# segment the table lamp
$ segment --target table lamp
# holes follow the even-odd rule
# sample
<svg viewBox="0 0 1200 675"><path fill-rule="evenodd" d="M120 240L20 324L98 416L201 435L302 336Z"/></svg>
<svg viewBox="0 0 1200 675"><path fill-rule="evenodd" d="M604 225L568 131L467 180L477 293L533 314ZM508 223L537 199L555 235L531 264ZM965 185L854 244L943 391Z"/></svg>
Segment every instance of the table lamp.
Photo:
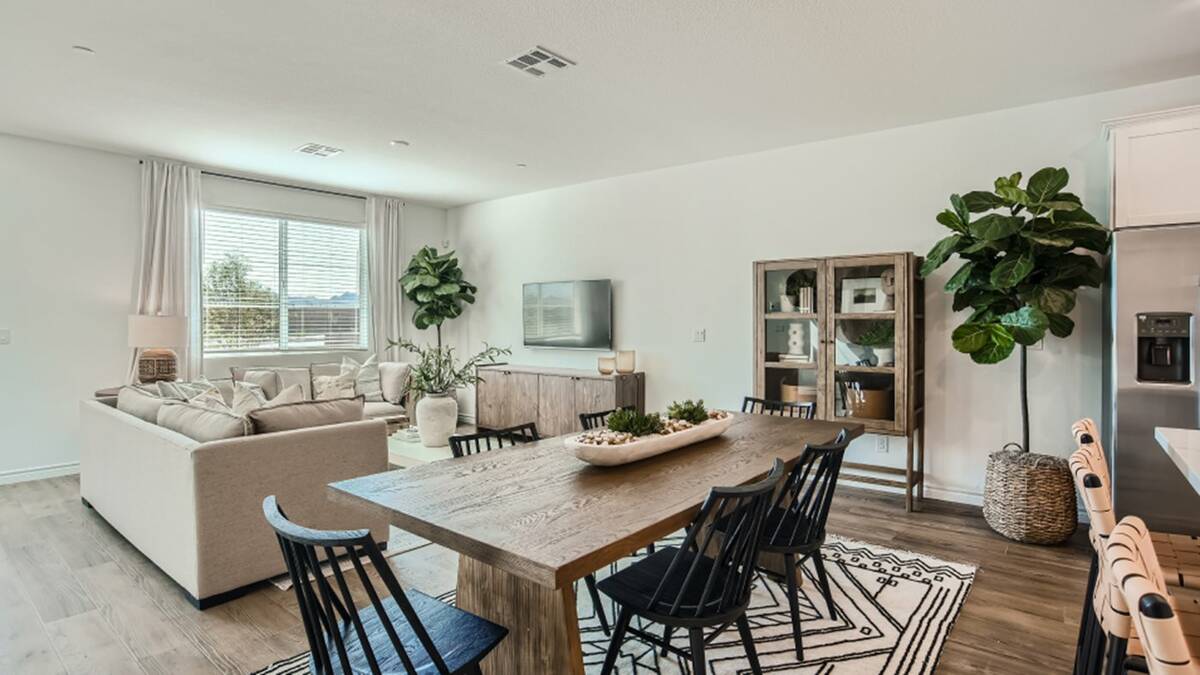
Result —
<svg viewBox="0 0 1200 675"><path fill-rule="evenodd" d="M184 317L169 316L129 315L128 320L128 346L142 349L138 359L138 380L142 383L175 380L177 375L177 355L171 348L185 344L187 325Z"/></svg>

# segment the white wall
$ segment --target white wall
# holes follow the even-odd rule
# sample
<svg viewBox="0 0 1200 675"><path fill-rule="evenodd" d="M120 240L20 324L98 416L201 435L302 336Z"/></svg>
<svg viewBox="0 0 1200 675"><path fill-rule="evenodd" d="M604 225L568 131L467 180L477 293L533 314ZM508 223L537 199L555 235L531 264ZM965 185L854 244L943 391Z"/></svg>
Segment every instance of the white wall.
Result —
<svg viewBox="0 0 1200 675"><path fill-rule="evenodd" d="M479 302L452 326L461 349L485 341L515 349L511 362L594 368L595 353L522 349L520 284L529 281L605 277L614 279L616 346L637 349L639 368L646 371L648 406L660 410L672 399L701 397L717 406L734 407L752 387L752 260L905 250L923 253L946 232L933 219L952 193L987 188L996 176L1054 165L1070 169L1071 186L1093 213L1106 219L1108 180L1107 155L1099 123L1106 118L1200 103L1200 81L1198 77L614 178L451 209L449 234L462 255L469 279L480 285ZM978 502L988 453L1020 437L1016 358L998 366L978 366L950 348L949 333L961 317L951 316L949 297L940 291L946 273L929 282L927 320L927 465L932 496ZM1100 415L1100 293L1085 292L1074 315L1079 327L1068 340L1048 340L1044 351L1031 351L1032 443L1036 451L1065 455L1072 447L1068 426L1076 417ZM902 465L903 442L893 438L888 454L877 454L870 438L851 448L855 459ZM707 329L707 343L690 341L695 328ZM465 395L463 411L472 414L473 400Z"/></svg>
<svg viewBox="0 0 1200 675"><path fill-rule="evenodd" d="M130 310L139 231L138 210L140 171L136 158L0 134L0 327L12 330L12 343L0 349L0 481L71 471L78 459L78 403L98 389L120 384L128 370L130 351L126 345L126 318Z"/></svg>
<svg viewBox="0 0 1200 675"><path fill-rule="evenodd" d="M0 134L0 329L12 330L12 344L0 346L0 483L76 471L79 439L78 404L96 390L122 384L132 355L126 344L126 321L132 305L140 233L139 212L140 169L137 158L54 143ZM406 255L426 244L445 246L446 210L410 203L406 205L403 239ZM255 362L304 364L340 357L326 353L249 358ZM214 359L204 365L213 376L227 376L230 359Z"/></svg>

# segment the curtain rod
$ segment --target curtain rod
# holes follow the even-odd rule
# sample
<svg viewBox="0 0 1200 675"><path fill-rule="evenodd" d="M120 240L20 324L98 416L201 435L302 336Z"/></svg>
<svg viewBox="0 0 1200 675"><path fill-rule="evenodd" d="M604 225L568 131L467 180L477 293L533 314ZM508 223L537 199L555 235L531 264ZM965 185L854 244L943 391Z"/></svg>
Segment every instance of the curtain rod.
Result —
<svg viewBox="0 0 1200 675"><path fill-rule="evenodd" d="M364 200L368 199L364 196L311 187L300 186L278 182L268 180L228 174L213 171L201 170L201 175L206 175L261 184L292 189L302 190L336 196L345 197ZM139 164L143 164L145 160L139 160Z"/></svg>

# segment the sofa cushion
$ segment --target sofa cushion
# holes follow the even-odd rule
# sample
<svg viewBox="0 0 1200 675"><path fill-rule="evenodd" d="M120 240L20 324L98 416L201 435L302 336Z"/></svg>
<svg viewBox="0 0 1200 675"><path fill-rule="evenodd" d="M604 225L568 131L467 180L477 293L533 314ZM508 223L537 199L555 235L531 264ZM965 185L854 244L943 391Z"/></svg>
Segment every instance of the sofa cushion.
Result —
<svg viewBox="0 0 1200 675"><path fill-rule="evenodd" d="M267 402L267 398L263 389L249 385L243 382L234 382L233 402L227 407L235 414L244 416L253 410L264 406Z"/></svg>
<svg viewBox="0 0 1200 675"><path fill-rule="evenodd" d="M201 442L215 441L249 435L252 429L246 417L229 412L184 402L168 401L161 406L158 413L157 424Z"/></svg>
<svg viewBox="0 0 1200 675"><path fill-rule="evenodd" d="M138 386L126 386L119 389L116 406L118 410L135 416L150 423L156 423L159 410L164 403L165 399Z"/></svg>
<svg viewBox="0 0 1200 675"><path fill-rule="evenodd" d="M405 414L405 407L385 401L374 402L368 401L364 403L364 417L368 419L372 419L388 417L392 417Z"/></svg>
<svg viewBox="0 0 1200 675"><path fill-rule="evenodd" d="M317 375L313 377L313 400L327 400L352 397L356 395L354 384L354 379L352 374L344 375Z"/></svg>
<svg viewBox="0 0 1200 675"><path fill-rule="evenodd" d="M364 401L362 396L316 401L305 401L262 408L253 411L247 416L256 434L268 433L350 422L364 420Z"/></svg>
<svg viewBox="0 0 1200 675"><path fill-rule="evenodd" d="M366 402L377 402L384 401L380 386L380 373L376 355L371 355L361 363L350 357L344 356L340 365L340 375L351 375L354 379L355 393L364 396Z"/></svg>
<svg viewBox="0 0 1200 675"><path fill-rule="evenodd" d="M257 385L262 388L263 392L267 398L272 398L277 395L281 387L280 379L275 369L248 369L244 373L241 381L248 383Z"/></svg>
<svg viewBox="0 0 1200 675"><path fill-rule="evenodd" d="M186 401L216 386L216 385L203 378L192 382L180 381L173 382L161 381L156 384L159 395L163 398Z"/></svg>
<svg viewBox="0 0 1200 675"><path fill-rule="evenodd" d="M285 368L276 368L275 371L279 379L280 391L294 385L299 385L302 391L304 400L312 400L313 396L311 382L311 375L308 368L300 367L287 367Z"/></svg>
<svg viewBox="0 0 1200 675"><path fill-rule="evenodd" d="M302 387L298 384L293 384L286 387L274 398L266 402L262 407L272 407L285 404L302 402L307 400L304 394Z"/></svg>
<svg viewBox="0 0 1200 675"><path fill-rule="evenodd" d="M404 403L407 390L410 371L410 364L403 362L381 362L379 366L381 393L384 401L399 405Z"/></svg>

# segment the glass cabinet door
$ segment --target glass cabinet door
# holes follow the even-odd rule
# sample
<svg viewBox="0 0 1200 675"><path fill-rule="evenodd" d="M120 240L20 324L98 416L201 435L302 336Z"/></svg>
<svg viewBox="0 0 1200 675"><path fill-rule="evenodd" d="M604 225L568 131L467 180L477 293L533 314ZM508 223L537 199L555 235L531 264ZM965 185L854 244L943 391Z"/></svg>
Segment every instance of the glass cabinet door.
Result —
<svg viewBox="0 0 1200 675"><path fill-rule="evenodd" d="M823 260L800 261L773 261L758 264L757 331L762 362L756 378L756 394L764 399L815 404L815 415L820 416L823 410L826 386L823 380L821 367L825 359L823 313L825 298L825 274Z"/></svg>
<svg viewBox="0 0 1200 675"><path fill-rule="evenodd" d="M829 260L826 272L826 302L831 309L826 364L829 374L825 395L829 399L828 419L848 418L865 424L869 430L892 430L900 428L904 402L898 392L903 392L904 343L896 337L904 335L906 301L903 280L907 272L905 256L887 255Z"/></svg>

